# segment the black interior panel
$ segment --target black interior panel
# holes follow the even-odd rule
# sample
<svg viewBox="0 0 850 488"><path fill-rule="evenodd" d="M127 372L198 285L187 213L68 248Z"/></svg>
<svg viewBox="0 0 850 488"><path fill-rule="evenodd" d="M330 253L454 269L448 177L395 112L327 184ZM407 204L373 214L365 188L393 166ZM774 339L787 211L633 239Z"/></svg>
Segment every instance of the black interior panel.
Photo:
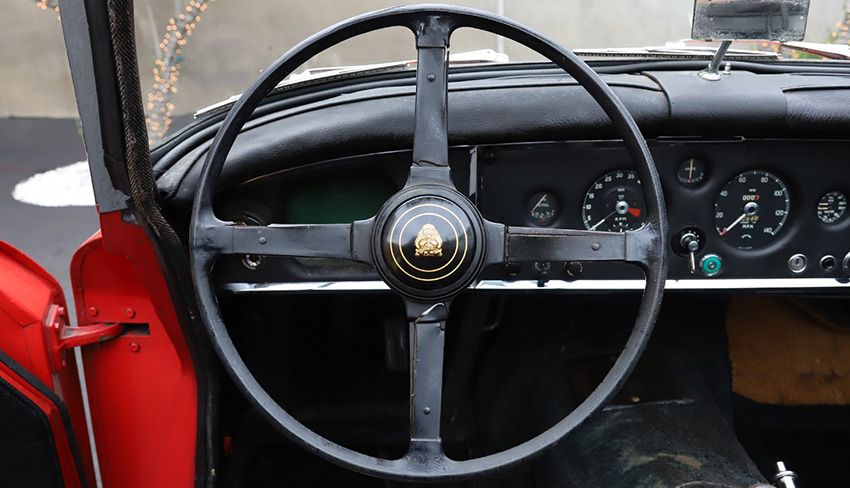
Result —
<svg viewBox="0 0 850 488"><path fill-rule="evenodd" d="M648 139L672 136L701 137L763 137L838 139L846 137L845 129L850 123L850 75L799 73L767 75L734 70L717 82L701 81L694 72L663 71L601 75L629 110ZM237 139L221 177L232 184L280 170L338 158L411 148L413 123L412 75L408 83L390 87L354 81L337 95L300 106L284 105L280 111L260 111ZM548 64L494 75L457 72L450 74L449 95L449 139L454 146L543 141L612 139L618 137L601 109L569 76L542 71ZM154 170L160 192L176 212L188 212L203 160L220 118L198 121L194 134L165 153L155 153ZM298 88L290 90L290 97L297 100Z"/></svg>

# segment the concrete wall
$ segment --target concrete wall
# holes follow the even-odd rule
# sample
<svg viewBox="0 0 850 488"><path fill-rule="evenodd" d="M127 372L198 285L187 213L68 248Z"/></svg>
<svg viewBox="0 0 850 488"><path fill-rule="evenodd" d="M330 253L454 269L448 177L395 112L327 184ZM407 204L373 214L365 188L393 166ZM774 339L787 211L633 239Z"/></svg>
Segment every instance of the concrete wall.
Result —
<svg viewBox="0 0 850 488"><path fill-rule="evenodd" d="M215 0L204 13L183 52L185 57L173 101L176 113L190 113L199 107L244 90L261 69L299 41L320 28L361 12L398 4L398 0L310 0L259 0L249 9L245 0ZM689 37L692 0L646 0L629 2L617 0L464 0L454 3L496 12L503 9L506 15L543 32L569 47L639 46L660 44ZM55 12L39 10L34 0L3 0L0 15L0 117L17 116L71 117L76 113L60 25ZM410 33L397 29L350 41L331 53L325 54L310 62L309 66L356 64L414 58L415 54ZM142 89L150 90L155 49L154 31L160 37L168 20L183 0L136 0L136 13ZM826 40L832 28L844 15L844 0L812 0L807 39L815 42ZM498 47L496 36L480 33L459 32L453 40L453 51ZM514 61L534 57L524 49L507 42L505 49Z"/></svg>
<svg viewBox="0 0 850 488"><path fill-rule="evenodd" d="M36 116L65 117L76 116L77 112L60 23L56 13L38 8L33 0L0 0L0 117L19 116Z"/></svg>

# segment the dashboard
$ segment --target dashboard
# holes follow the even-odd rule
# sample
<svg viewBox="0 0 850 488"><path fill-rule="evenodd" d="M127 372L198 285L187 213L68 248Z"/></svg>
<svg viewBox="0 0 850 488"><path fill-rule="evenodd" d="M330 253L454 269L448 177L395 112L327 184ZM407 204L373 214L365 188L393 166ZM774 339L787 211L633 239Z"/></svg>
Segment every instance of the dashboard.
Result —
<svg viewBox="0 0 850 488"><path fill-rule="evenodd" d="M850 277L850 171L850 148L845 139L850 118L850 74L844 66L827 63L732 63L731 73L712 83L695 76L703 62L669 62L599 65L595 68L626 106L646 138L661 178L668 214L671 247L667 290L844 291ZM449 154L455 186L472 200L487 220L508 225L623 231L638 228L643 222L642 191L630 156L603 111L575 80L543 64L456 69L449 72ZM216 200L217 216L249 223L348 223L374 216L382 204L405 184L411 159L415 86L412 73L403 72L290 88L270 96L244 128L227 159ZM387 289L373 269L348 262L234 255L215 266L221 282L232 290ZM636 267L621 263L542 262L488 268L478 288L505 289L643 290L643 273ZM209 114L151 153L161 201L179 229L189 229L189 211L207 151L226 110Z"/></svg>
<svg viewBox="0 0 850 488"><path fill-rule="evenodd" d="M648 142L662 182L668 212L671 247L668 282L670 289L765 288L838 288L845 285L850 271L850 217L846 198L850 191L850 148L838 141L734 138L717 140L661 138ZM452 147L449 155L456 187L467 194L488 220L510 225L588 229L615 232L638 229L645 219L641 187L627 149L617 141L593 141L520 143ZM410 161L408 150L335 159L256 178L222 194L218 211L223 218L257 223L343 223L371 217L391 194L403 186ZM250 289L284 289L288 282L342 289L380 287L375 273L368 267L333 261L249 256L224 262L219 268L232 292ZM489 268L482 277L481 287L494 289L565 288L594 290L643 288L641 270L622 263L541 262Z"/></svg>

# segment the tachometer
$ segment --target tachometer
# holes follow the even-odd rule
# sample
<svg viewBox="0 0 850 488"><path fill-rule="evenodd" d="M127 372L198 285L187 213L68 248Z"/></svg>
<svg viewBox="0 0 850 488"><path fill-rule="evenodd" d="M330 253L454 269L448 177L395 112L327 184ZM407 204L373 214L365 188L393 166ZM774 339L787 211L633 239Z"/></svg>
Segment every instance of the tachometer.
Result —
<svg viewBox="0 0 850 488"><path fill-rule="evenodd" d="M595 182L588 191L585 197L582 209L582 219L586 228L590 230L612 231L623 232L627 230L635 230L642 226L646 220L644 198L639 179L636 172L631 170L617 170L604 175Z"/></svg>
<svg viewBox="0 0 850 488"><path fill-rule="evenodd" d="M743 250L764 246L776 239L787 220L790 212L790 197L787 187L777 176L762 170L752 170L740 174L727 183L718 196L715 205L715 225L719 236L732 245Z"/></svg>

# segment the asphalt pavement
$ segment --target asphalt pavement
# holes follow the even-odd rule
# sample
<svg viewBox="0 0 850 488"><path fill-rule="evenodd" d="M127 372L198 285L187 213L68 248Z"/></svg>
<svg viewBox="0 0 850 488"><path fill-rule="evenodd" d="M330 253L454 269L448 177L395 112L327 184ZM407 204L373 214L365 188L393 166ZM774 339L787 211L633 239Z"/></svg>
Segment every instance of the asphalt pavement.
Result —
<svg viewBox="0 0 850 488"><path fill-rule="evenodd" d="M21 203L13 198L12 193L18 183L36 174L75 163L86 159L83 142L75 121L70 119L8 118L0 120L0 239L14 246L34 259L59 281L70 304L73 299L70 283L70 264L74 251L99 228L98 217L94 206L71 206L47 207Z"/></svg>

